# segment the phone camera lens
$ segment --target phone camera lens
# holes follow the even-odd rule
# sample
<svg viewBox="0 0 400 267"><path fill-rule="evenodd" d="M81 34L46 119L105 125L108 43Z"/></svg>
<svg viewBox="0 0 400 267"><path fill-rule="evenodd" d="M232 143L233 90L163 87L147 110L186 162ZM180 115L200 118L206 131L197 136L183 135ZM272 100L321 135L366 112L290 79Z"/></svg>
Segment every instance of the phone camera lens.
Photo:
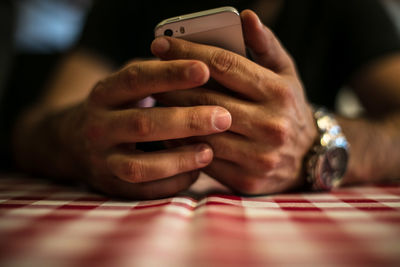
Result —
<svg viewBox="0 0 400 267"><path fill-rule="evenodd" d="M170 29L168 29L164 31L164 35L167 36L172 36L173 35L173 31Z"/></svg>

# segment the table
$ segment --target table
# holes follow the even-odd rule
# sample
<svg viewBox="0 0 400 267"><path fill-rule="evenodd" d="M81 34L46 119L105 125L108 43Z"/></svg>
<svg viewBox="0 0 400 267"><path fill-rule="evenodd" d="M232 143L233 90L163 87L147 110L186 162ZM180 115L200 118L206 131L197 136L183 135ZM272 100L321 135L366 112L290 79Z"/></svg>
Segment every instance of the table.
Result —
<svg viewBox="0 0 400 267"><path fill-rule="evenodd" d="M328 193L299 193L252 197L240 197L224 191L202 194L191 192L174 197L149 201L127 201L112 199L90 192L83 188L63 185L16 175L2 175L0 179L0 266L175 266L400 266L400 184L346 188Z"/></svg>

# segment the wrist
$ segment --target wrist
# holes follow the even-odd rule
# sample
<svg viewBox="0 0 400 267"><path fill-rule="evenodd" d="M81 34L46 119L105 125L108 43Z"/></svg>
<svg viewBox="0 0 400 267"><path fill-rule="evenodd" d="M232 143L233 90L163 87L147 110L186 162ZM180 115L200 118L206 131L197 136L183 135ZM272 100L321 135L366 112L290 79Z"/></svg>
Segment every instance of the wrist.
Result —
<svg viewBox="0 0 400 267"><path fill-rule="evenodd" d="M316 126L318 130L318 134L316 139L305 159L306 183L314 190L328 190L340 186L343 177L347 168L349 150L349 146L347 140L334 116L325 109L323 108L318 108L314 110L314 118Z"/></svg>

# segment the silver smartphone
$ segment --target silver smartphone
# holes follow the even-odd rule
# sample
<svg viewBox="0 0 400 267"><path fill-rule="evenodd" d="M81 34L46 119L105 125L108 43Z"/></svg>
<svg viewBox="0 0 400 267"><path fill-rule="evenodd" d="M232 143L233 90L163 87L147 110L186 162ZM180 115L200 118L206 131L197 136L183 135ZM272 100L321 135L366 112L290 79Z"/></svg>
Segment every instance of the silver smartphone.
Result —
<svg viewBox="0 0 400 267"><path fill-rule="evenodd" d="M155 37L166 36L171 36L184 39L193 42L215 46L229 50L246 57L246 51L243 37L241 21L239 13L234 7L222 7L213 9L174 17L162 21L155 27Z"/></svg>

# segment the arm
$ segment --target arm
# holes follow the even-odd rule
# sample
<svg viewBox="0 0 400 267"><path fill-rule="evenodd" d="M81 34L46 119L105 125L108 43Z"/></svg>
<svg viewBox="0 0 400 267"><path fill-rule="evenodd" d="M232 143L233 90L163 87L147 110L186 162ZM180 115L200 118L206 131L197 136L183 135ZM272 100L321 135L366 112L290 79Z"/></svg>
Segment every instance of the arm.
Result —
<svg viewBox="0 0 400 267"><path fill-rule="evenodd" d="M61 115L65 110L81 103L89 94L92 87L101 79L109 75L112 71L111 66L101 59L82 50L69 53L63 58L43 95L38 103L26 110L19 119L14 130L14 154L18 165L24 169L30 172L38 173L59 178L68 178L77 176L79 171L73 167L75 164L73 159L69 155L61 153L62 147L58 140L58 126L53 124L58 120L64 118ZM54 157L55 154L59 156Z"/></svg>
<svg viewBox="0 0 400 267"><path fill-rule="evenodd" d="M377 182L392 179L396 179L400 178L400 78L400 54L393 54L372 63L358 72L351 81L351 85L359 97L365 109L365 113L363 117L355 119L338 118L339 121L351 145L351 154L348 171L343 182L347 184L365 182Z"/></svg>
<svg viewBox="0 0 400 267"><path fill-rule="evenodd" d="M39 103L25 112L16 124L14 146L14 151L17 162L24 170L49 177L85 181L97 189L110 194L133 198L155 198L173 194L187 188L197 179L198 169L209 164L214 154L207 144L201 143L153 152L146 152L136 149L136 143L166 140L214 133L224 131L230 127L231 117L225 109L215 106L182 108L178 107L164 108L140 108L134 104L150 94L201 86L208 78L209 74L205 64L191 60L184 60L167 62L153 61L135 61L114 73L102 60L81 52L66 56L48 90Z"/></svg>

